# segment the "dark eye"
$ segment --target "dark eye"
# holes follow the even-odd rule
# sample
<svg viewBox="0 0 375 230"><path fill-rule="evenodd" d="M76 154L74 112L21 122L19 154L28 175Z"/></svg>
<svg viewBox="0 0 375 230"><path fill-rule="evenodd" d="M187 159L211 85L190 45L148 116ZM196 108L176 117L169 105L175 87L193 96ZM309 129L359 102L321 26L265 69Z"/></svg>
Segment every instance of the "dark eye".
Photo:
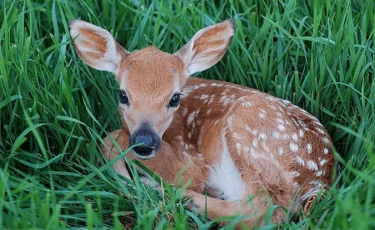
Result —
<svg viewBox="0 0 375 230"><path fill-rule="evenodd" d="M176 93L177 94L174 94L168 105L170 107L177 107L179 105L180 101L180 94Z"/></svg>
<svg viewBox="0 0 375 230"><path fill-rule="evenodd" d="M129 100L127 95L125 91L121 90L120 91L120 102L121 104L125 104L127 105L129 104Z"/></svg>

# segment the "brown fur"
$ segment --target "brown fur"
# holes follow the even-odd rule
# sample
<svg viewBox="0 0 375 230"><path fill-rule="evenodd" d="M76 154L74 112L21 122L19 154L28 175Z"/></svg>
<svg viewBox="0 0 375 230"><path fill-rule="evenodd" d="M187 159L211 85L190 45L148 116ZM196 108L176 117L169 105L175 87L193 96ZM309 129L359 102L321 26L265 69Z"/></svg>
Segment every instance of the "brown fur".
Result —
<svg viewBox="0 0 375 230"><path fill-rule="evenodd" d="M140 161L170 183L177 185L179 181L176 177L181 170L186 169L182 176L182 183L190 183L186 194L192 198L191 208L204 214L206 205L209 218L240 214L247 216L245 223L250 226L261 222L266 210L270 205L291 206L295 197L294 210L314 198L320 190L331 184L333 163L332 144L328 134L318 120L289 102L279 99L256 90L229 83L187 77L195 72L205 70L220 60L227 48L234 33L234 21L226 21L199 31L190 42L173 55L161 51L154 47L149 47L133 53L125 51L116 43L115 49L108 51L108 45L116 41L100 28L81 21L72 21L71 26L72 39L77 32L91 41L79 40L74 42L77 52L84 61L95 68L114 71L121 89L125 90L129 98L130 106L120 104L120 113L124 129L113 131L110 136L115 139L123 150L128 148L129 135L143 123L147 122L162 139L161 148L153 158ZM220 178L211 178L215 171L220 172L220 164L230 168L222 158L233 162L236 172L227 172L246 189L239 201L234 199L236 191L228 190L225 195L232 198L227 200L219 200L222 189L227 190L219 184ZM109 136L102 150L107 159L114 159L119 153ZM176 109L166 106L174 93L182 92L180 108ZM123 176L129 177L123 159L114 164L114 169ZM280 209L276 209L272 219L276 224L285 219L285 213ZM97 53L85 52L85 46L91 49L98 43ZM201 194L205 189L211 197L207 198ZM137 158L131 151L127 158ZM235 176L240 174L240 180Z"/></svg>

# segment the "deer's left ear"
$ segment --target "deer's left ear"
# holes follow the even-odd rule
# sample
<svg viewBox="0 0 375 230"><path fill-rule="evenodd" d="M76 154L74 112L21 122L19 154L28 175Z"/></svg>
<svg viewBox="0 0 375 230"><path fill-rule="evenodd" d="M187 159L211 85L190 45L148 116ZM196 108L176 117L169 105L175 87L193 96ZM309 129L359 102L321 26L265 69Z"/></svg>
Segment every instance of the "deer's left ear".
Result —
<svg viewBox="0 0 375 230"><path fill-rule="evenodd" d="M191 40L177 52L174 55L178 56L182 61L187 72L189 76L194 73L203 71L209 68L218 62L222 58L226 51L230 43L235 31L235 27L234 20L230 19L214 25L205 28L197 32Z"/></svg>
<svg viewBox="0 0 375 230"><path fill-rule="evenodd" d="M121 62L129 53L118 44L113 37L108 31L101 28L90 23L80 20L74 20L70 22L70 35L73 41L73 45L79 56L85 63L92 67L96 69L101 70L112 72L116 72L120 66Z"/></svg>

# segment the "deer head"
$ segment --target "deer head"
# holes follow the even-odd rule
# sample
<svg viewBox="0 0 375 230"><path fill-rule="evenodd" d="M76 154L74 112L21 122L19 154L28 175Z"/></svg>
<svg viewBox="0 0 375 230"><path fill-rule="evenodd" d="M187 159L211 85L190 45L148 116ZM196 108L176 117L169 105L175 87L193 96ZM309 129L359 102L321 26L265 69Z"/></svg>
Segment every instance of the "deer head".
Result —
<svg viewBox="0 0 375 230"><path fill-rule="evenodd" d="M180 93L189 76L197 72L204 71L218 62L224 54L234 34L234 20L228 20L205 28L197 32L189 42L174 54L165 53L154 47L148 47L132 53L127 51L118 44L109 32L101 28L81 20L73 20L70 24L70 33L74 47L81 59L90 66L96 69L114 73L120 86L120 101L119 106L124 128L130 132L130 145L137 143L144 143L133 149L136 156L143 159L151 158L159 150L163 134L172 122L174 113L178 110L180 100Z"/></svg>

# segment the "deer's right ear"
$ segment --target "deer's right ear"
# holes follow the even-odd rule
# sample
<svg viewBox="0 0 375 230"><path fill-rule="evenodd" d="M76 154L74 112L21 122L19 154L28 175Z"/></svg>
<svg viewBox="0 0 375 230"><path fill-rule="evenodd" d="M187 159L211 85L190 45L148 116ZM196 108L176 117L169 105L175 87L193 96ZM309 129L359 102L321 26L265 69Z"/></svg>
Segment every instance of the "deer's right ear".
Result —
<svg viewBox="0 0 375 230"><path fill-rule="evenodd" d="M109 32L99 27L84 21L80 20L74 20L70 22L70 35L73 42L74 47L79 56L85 63L94 68L100 70L112 72L116 72L120 65L122 61L129 53L120 46Z"/></svg>

